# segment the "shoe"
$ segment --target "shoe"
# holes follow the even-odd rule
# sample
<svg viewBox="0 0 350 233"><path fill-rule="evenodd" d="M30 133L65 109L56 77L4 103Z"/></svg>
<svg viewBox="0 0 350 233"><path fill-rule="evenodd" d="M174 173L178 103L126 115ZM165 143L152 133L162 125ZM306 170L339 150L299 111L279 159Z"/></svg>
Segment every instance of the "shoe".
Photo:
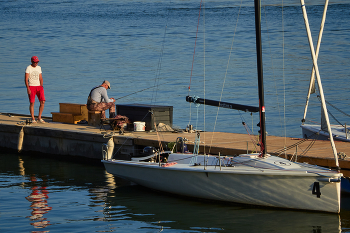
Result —
<svg viewBox="0 0 350 233"><path fill-rule="evenodd" d="M116 115L115 112L111 112L113 113L110 113L109 118L115 118Z"/></svg>
<svg viewBox="0 0 350 233"><path fill-rule="evenodd" d="M42 123L47 123L42 119L38 119L39 122Z"/></svg>
<svg viewBox="0 0 350 233"><path fill-rule="evenodd" d="M80 120L82 121L77 122L77 124L88 124L88 121L84 120Z"/></svg>
<svg viewBox="0 0 350 233"><path fill-rule="evenodd" d="M37 123L37 121L35 120L31 120L31 123Z"/></svg>

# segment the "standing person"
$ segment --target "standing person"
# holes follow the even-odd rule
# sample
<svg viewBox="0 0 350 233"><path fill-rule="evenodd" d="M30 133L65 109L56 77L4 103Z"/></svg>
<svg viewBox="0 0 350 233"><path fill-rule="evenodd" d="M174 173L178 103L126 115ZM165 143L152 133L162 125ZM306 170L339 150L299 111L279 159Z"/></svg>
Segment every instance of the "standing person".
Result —
<svg viewBox="0 0 350 233"><path fill-rule="evenodd" d="M105 114L105 110L109 109L109 118L114 118L115 116L115 99L113 98L109 98L107 94L107 89L110 89L110 82L106 80L102 83L102 84L93 88L90 92L87 102L87 107L89 111L102 111L101 118L106 118Z"/></svg>
<svg viewBox="0 0 350 233"><path fill-rule="evenodd" d="M29 108L32 120L32 123L37 123L34 116L34 110L35 96L37 96L40 102L38 118L39 123L45 123L45 121L41 118L42 114L44 108L45 100L43 85L42 71L40 66L38 66L38 64L39 60L37 56L33 56L31 59L31 65L30 65L26 68L25 75L25 84L26 86L30 104Z"/></svg>

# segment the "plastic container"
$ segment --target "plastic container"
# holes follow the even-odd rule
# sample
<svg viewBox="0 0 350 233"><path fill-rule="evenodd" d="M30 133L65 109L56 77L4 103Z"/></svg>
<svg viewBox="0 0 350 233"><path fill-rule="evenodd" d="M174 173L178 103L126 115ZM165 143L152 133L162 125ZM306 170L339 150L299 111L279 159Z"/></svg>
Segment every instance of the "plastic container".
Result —
<svg viewBox="0 0 350 233"><path fill-rule="evenodd" d="M134 124L134 131L145 131L146 126L145 128L145 122L135 121Z"/></svg>

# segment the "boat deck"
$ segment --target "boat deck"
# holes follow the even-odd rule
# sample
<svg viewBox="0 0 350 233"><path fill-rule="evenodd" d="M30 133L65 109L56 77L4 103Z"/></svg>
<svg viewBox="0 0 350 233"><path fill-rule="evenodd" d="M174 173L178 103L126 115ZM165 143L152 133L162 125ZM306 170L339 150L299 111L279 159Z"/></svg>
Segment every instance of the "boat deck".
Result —
<svg viewBox="0 0 350 233"><path fill-rule="evenodd" d="M171 142L175 142L178 137L186 138L188 147L192 152L196 133L179 132L149 132L151 131L139 132L127 131L121 136L118 131L111 131L109 126L99 127L89 126L86 124L68 124L53 122L51 118L44 118L47 124L36 123L24 127L27 127L45 130L47 135L51 137L54 131L57 138L64 137L68 135L77 135L78 140L74 138L77 142L85 140L88 141L88 136L99 139L97 141L103 141L103 135L107 133L112 133L114 137L114 142L119 145L126 144L130 145L149 146L159 147L159 141L163 141L163 146ZM335 167L334 157L329 141L317 140L306 140L299 138L289 138L273 136L267 136L267 149L268 153L295 160L326 167ZM251 136L243 134L216 132L200 132L200 153L218 154L225 155L235 155L250 152L256 152L257 148L251 138L256 140L258 136ZM14 128L18 129L22 127L21 123L30 118L27 116L11 114L11 117L7 114L0 114L0 133L16 133ZM346 155L350 155L350 142L345 142L335 141L337 152ZM339 163L345 176L350 176L350 158L346 158L339 159ZM285 147L288 148L285 152L277 153ZM290 147L290 146L298 144L298 146ZM7 147L1 144L0 147ZM307 151L310 145L313 146ZM61 131L61 135L56 133ZM47 153L52 152L48 149ZM17 141L13 143L17 145Z"/></svg>

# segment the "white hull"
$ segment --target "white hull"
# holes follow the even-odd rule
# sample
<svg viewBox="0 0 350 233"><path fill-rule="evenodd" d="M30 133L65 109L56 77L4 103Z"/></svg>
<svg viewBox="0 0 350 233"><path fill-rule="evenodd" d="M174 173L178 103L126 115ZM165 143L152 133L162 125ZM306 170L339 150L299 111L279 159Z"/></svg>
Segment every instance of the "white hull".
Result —
<svg viewBox="0 0 350 233"><path fill-rule="evenodd" d="M129 180L140 185L157 190L187 196L222 201L264 206L305 210L310 210L332 212L338 213L340 210L340 180L341 174L320 168L320 169L307 165L308 167L299 169L299 164L273 156L267 158L249 157L234 157L238 163L231 167L223 167L215 166L219 160L214 156L210 156L209 164L214 164L205 170L203 166L197 166L189 165L189 160L180 160L177 164L166 167L161 166L157 163L134 161L112 160L107 161L103 160L106 170L110 173ZM319 198L314 194L312 194L314 182L319 182L320 190L321 194ZM169 157L169 162L189 156L185 154L171 154ZM198 156L198 161L204 160L203 156Z"/></svg>
<svg viewBox="0 0 350 233"><path fill-rule="evenodd" d="M326 131L322 131L321 129L321 125L308 124L304 124L302 125L301 125L303 137L304 138L316 139L321 140L329 140L330 134ZM331 128L334 140L349 142L350 142L350 135L346 136L345 129L344 127L336 125L331 125ZM318 135L314 133L319 133L319 135Z"/></svg>

